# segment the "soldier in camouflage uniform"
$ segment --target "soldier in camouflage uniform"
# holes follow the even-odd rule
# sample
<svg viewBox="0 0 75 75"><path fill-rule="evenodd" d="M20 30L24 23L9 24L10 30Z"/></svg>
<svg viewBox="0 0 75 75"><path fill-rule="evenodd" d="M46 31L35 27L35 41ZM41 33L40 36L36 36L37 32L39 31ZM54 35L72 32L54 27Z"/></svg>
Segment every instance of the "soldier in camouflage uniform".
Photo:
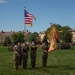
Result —
<svg viewBox="0 0 75 75"><path fill-rule="evenodd" d="M22 59L22 55L21 44L19 41L17 45L18 46L18 50L19 58L19 65L21 66Z"/></svg>
<svg viewBox="0 0 75 75"><path fill-rule="evenodd" d="M13 55L14 63L14 67L17 71L19 67L19 56L20 58L18 51L18 47L16 43L13 47L14 52Z"/></svg>
<svg viewBox="0 0 75 75"><path fill-rule="evenodd" d="M22 65L25 70L27 66L28 55L29 47L26 43L25 41L22 45Z"/></svg>
<svg viewBox="0 0 75 75"><path fill-rule="evenodd" d="M31 46L30 56L31 58L31 64L32 68L35 68L36 60L36 52L37 48L36 43L35 41L32 41Z"/></svg>
<svg viewBox="0 0 75 75"><path fill-rule="evenodd" d="M48 45L44 40L41 46L42 52L42 63L43 67L46 67L47 65L48 53Z"/></svg>

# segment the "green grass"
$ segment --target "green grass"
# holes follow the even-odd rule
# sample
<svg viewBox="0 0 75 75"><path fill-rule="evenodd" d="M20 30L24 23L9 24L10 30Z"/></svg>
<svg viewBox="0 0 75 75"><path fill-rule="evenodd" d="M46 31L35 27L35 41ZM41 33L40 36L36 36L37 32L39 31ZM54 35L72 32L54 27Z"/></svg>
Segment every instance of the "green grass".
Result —
<svg viewBox="0 0 75 75"><path fill-rule="evenodd" d="M8 47L0 47L0 75L75 75L75 50L58 50L54 51L51 53L49 53L48 58L48 60L47 67L45 68L42 67L41 52L40 48L38 48L37 53L36 68L37 69L32 70L31 67L30 58L30 54L29 56L27 69L25 70L21 67L18 68L20 69L16 71L13 67L13 52L12 51L8 51L7 48Z"/></svg>

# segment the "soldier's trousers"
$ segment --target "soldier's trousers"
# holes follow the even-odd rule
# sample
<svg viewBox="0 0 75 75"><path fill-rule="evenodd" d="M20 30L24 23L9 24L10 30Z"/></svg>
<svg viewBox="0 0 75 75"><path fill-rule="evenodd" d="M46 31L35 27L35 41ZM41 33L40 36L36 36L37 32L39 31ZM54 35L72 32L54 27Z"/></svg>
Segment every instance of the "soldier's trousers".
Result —
<svg viewBox="0 0 75 75"><path fill-rule="evenodd" d="M42 56L42 63L43 67L46 67L47 65L48 53L43 53Z"/></svg>
<svg viewBox="0 0 75 75"><path fill-rule="evenodd" d="M22 66L25 70L27 66L28 57L28 54L26 55L24 55L22 61Z"/></svg>
<svg viewBox="0 0 75 75"><path fill-rule="evenodd" d="M31 60L31 64L32 68L35 68L36 58L32 59Z"/></svg>
<svg viewBox="0 0 75 75"><path fill-rule="evenodd" d="M36 53L32 54L31 55L31 64L32 68L35 68L36 60Z"/></svg>
<svg viewBox="0 0 75 75"><path fill-rule="evenodd" d="M17 71L19 67L19 56L17 54L14 59L14 66Z"/></svg>
<svg viewBox="0 0 75 75"><path fill-rule="evenodd" d="M22 58L20 54L19 60L19 64L21 67L22 62Z"/></svg>
<svg viewBox="0 0 75 75"><path fill-rule="evenodd" d="M22 65L25 70L27 66L27 60L23 60L23 64Z"/></svg>
<svg viewBox="0 0 75 75"><path fill-rule="evenodd" d="M19 67L19 61L17 60L15 61L14 62L14 66L17 71Z"/></svg>

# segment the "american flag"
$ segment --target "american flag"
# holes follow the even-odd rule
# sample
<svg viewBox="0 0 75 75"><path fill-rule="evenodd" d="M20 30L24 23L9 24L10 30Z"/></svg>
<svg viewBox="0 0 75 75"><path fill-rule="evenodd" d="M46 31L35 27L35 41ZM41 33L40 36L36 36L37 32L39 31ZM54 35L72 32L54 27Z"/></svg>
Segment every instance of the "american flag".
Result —
<svg viewBox="0 0 75 75"><path fill-rule="evenodd" d="M34 17L35 21L36 19L33 15L29 13L25 10L24 11L24 24L30 24L28 25L32 26L32 21Z"/></svg>

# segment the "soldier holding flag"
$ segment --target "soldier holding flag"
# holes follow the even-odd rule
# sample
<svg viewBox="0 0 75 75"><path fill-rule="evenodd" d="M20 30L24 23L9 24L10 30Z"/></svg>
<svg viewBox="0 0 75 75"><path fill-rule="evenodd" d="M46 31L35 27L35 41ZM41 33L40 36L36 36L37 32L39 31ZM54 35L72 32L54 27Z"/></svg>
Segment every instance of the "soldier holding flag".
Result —
<svg viewBox="0 0 75 75"><path fill-rule="evenodd" d="M47 38L45 41L44 39L41 46L42 52L42 66L45 67L47 66L48 52L48 45Z"/></svg>

